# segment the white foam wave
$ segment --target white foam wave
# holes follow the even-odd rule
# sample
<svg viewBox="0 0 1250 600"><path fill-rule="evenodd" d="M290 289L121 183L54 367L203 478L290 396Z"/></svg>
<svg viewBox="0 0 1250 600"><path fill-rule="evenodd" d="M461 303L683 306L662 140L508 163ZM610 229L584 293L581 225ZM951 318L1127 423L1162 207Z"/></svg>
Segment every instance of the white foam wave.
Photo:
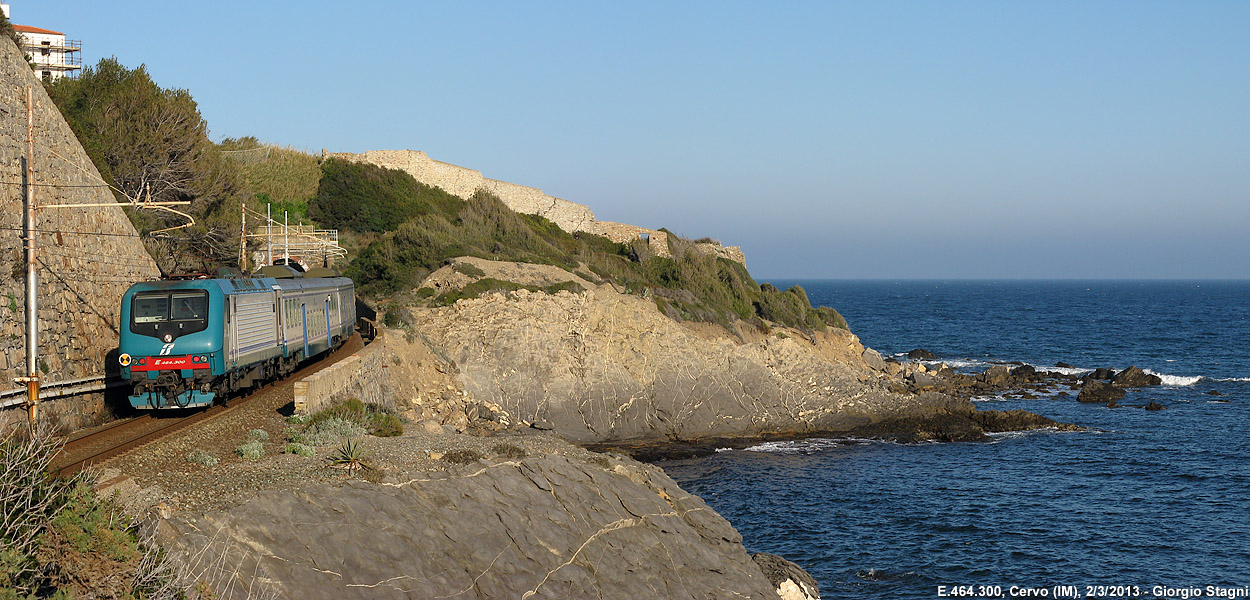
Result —
<svg viewBox="0 0 1250 600"><path fill-rule="evenodd" d="M850 445L862 445L873 443L873 440L857 438L841 438L837 439L823 438L807 438L809 439L767 442L745 448L744 451L782 453L790 454L807 453Z"/></svg>
<svg viewBox="0 0 1250 600"><path fill-rule="evenodd" d="M1236 377L1234 378L1221 378L1213 379L1213 381L1222 382L1250 382L1250 377Z"/></svg>
<svg viewBox="0 0 1250 600"><path fill-rule="evenodd" d="M1145 373L1158 376L1164 386L1173 386L1180 387L1193 385L1204 378L1201 376L1187 376L1173 375L1155 372L1149 369L1144 369Z"/></svg>

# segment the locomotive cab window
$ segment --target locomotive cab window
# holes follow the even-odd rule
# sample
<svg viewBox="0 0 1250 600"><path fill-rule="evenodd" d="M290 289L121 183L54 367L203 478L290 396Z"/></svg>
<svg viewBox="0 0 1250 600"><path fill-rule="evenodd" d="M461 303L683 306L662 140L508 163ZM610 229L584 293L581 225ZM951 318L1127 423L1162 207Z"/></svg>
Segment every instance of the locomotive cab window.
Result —
<svg viewBox="0 0 1250 600"><path fill-rule="evenodd" d="M200 290L183 290L170 292L145 292L135 294L132 301L132 317L130 328L132 332L161 338L166 334L171 334L175 337L204 330L207 326L208 316L208 292Z"/></svg>

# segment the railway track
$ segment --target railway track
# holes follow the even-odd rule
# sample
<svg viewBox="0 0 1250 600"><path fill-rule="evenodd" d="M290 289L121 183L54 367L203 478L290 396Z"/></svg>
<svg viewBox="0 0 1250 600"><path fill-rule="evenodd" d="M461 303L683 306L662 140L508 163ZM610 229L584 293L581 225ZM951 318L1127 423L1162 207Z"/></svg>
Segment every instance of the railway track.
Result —
<svg viewBox="0 0 1250 600"><path fill-rule="evenodd" d="M248 400L256 393L306 377L337 362L361 349L366 343L357 335L353 335L345 344L323 359L304 366L286 378L268 383L205 409L192 412L176 411L161 411L121 420L84 432L67 440L54 463L54 470L58 475L65 476L75 473L90 465L94 465L186 428L221 416L247 404Z"/></svg>

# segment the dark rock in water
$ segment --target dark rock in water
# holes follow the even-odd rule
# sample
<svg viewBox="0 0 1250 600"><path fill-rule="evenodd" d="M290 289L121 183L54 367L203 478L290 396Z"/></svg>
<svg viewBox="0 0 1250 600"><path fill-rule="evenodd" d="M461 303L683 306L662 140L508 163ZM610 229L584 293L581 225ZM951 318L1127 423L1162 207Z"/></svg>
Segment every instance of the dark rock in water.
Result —
<svg viewBox="0 0 1250 600"><path fill-rule="evenodd" d="M813 577L796 564L777 555L762 552L754 554L750 557L760 568L766 578L777 589L778 595L787 600L820 600L817 582Z"/></svg>
<svg viewBox="0 0 1250 600"><path fill-rule="evenodd" d="M972 417L986 432L991 433L1013 431L1025 431L1046 428L1054 428L1066 431L1080 431L1080 427L1074 425L1059 423L1048 418L1027 411L1016 409L1017 410L1000 411L992 410L975 412Z"/></svg>
<svg viewBox="0 0 1250 600"><path fill-rule="evenodd" d="M1005 365L996 365L987 369L977 377L979 380L988 384L998 386L1006 384L1012 372Z"/></svg>
<svg viewBox="0 0 1250 600"><path fill-rule="evenodd" d="M1060 361L1055 364L1056 367L1061 368L1074 368L1073 366L1067 363Z"/></svg>
<svg viewBox="0 0 1250 600"><path fill-rule="evenodd" d="M1027 381L1034 379L1037 375L1037 369L1030 365L1024 365L1017 367L1011 371L1011 376Z"/></svg>
<svg viewBox="0 0 1250 600"><path fill-rule="evenodd" d="M1113 402L1126 396L1124 390L1117 388L1106 382L1095 380L1091 380L1081 387L1078 396L1078 401L1085 403L1094 403Z"/></svg>
<svg viewBox="0 0 1250 600"><path fill-rule="evenodd" d="M935 359L938 357L927 349L918 348L912 350L907 353L908 358L919 360L926 360Z"/></svg>
<svg viewBox="0 0 1250 600"><path fill-rule="evenodd" d="M1119 387L1141 387L1161 385L1162 381L1160 377L1156 375L1146 373L1136 366L1131 366L1114 376L1112 380L1112 385Z"/></svg>
<svg viewBox="0 0 1250 600"><path fill-rule="evenodd" d="M1110 400L1104 405L1108 408L1120 408L1120 406L1117 401L1113 399L1114 400Z"/></svg>
<svg viewBox="0 0 1250 600"><path fill-rule="evenodd" d="M1211 389L1213 390L1208 391L1206 395L1217 396L1222 396L1223 394L1217 390Z"/></svg>
<svg viewBox="0 0 1250 600"><path fill-rule="evenodd" d="M1111 380L1115 375L1115 371L1108 368L1099 368L1082 377L1082 381L1097 380Z"/></svg>
<svg viewBox="0 0 1250 600"><path fill-rule="evenodd" d="M1038 398L1039 397L1034 394L1029 392L1024 392L1020 397L1027 400L1033 400Z"/></svg>
<svg viewBox="0 0 1250 600"><path fill-rule="evenodd" d="M1163 410L1166 408L1162 405L1152 401L1145 406L1145 410L1152 411L1156 411Z"/></svg>
<svg viewBox="0 0 1250 600"><path fill-rule="evenodd" d="M1056 395L1061 396L1070 396L1070 393L1066 391L1061 391Z"/></svg>

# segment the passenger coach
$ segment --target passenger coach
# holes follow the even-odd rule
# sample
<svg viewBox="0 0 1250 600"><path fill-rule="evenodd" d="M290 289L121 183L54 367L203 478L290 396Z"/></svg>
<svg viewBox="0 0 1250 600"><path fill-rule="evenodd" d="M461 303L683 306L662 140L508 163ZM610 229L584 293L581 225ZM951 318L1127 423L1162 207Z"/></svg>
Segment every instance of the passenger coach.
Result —
<svg viewBox="0 0 1250 600"><path fill-rule="evenodd" d="M354 332L355 315L354 284L328 269L313 269L303 275L287 267L267 267L251 278L145 282L132 285L123 296L121 307L120 361L122 374L133 386L129 399L131 406L141 409L182 408L208 405L222 395L291 373L301 361L337 347Z"/></svg>

